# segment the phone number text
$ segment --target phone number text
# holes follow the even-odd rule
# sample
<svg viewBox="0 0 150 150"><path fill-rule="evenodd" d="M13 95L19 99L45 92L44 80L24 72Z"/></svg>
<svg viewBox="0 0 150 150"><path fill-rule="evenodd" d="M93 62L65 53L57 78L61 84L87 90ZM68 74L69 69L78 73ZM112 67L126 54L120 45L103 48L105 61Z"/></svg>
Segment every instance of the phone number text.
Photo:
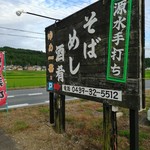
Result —
<svg viewBox="0 0 150 150"><path fill-rule="evenodd" d="M122 101L122 91L121 91L106 89L93 88L89 87L76 86L68 85L62 85L62 91L65 92L79 94L89 96L100 98L105 99L113 100Z"/></svg>

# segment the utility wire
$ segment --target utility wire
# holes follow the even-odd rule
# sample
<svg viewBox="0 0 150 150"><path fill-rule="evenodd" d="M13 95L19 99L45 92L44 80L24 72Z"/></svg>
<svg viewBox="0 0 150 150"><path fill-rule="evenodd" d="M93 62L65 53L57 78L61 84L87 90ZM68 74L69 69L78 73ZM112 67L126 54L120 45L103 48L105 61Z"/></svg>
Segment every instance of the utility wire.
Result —
<svg viewBox="0 0 150 150"><path fill-rule="evenodd" d="M14 34L10 34L0 33L1 35L12 36L21 37L28 38L41 39L42 39L42 40L46 38L37 37L31 36L18 35Z"/></svg>
<svg viewBox="0 0 150 150"><path fill-rule="evenodd" d="M36 32L26 30L18 29L11 28L3 27L0 26L1 29L10 30L18 31L23 32L32 33L36 34L40 34L44 35L44 33Z"/></svg>

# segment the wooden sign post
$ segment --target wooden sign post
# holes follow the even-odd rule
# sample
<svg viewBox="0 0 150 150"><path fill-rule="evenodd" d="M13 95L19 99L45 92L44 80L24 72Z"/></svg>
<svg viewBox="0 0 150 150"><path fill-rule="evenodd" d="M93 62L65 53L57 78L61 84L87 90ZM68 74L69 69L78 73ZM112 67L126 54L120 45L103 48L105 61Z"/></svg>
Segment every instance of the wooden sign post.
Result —
<svg viewBox="0 0 150 150"><path fill-rule="evenodd" d="M49 93L49 106L50 112L49 110L50 114L49 117L50 115L50 123L53 124L54 124L54 93L50 92Z"/></svg>
<svg viewBox="0 0 150 150"><path fill-rule="evenodd" d="M103 149L106 150L110 150L111 142L111 138L112 132L111 134L112 130L111 116L112 110L112 106L106 103L103 103L103 130L104 142Z"/></svg>
<svg viewBox="0 0 150 150"><path fill-rule="evenodd" d="M134 109L130 109L130 150L139 150L139 126L138 117L139 119L138 114L138 109L132 110Z"/></svg>
<svg viewBox="0 0 150 150"><path fill-rule="evenodd" d="M60 95L55 93L54 100L54 127L56 132L61 133L65 132L65 97L64 95Z"/></svg>

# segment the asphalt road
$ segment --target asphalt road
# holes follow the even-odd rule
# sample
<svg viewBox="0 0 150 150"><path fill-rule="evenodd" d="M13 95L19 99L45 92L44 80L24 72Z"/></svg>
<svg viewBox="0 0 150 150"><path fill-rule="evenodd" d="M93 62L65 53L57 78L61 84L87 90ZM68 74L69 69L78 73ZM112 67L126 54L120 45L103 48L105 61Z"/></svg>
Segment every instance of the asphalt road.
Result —
<svg viewBox="0 0 150 150"><path fill-rule="evenodd" d="M150 80L145 80L145 89L150 89Z"/></svg>
<svg viewBox="0 0 150 150"><path fill-rule="evenodd" d="M46 90L45 88L34 88L36 89L31 89L15 90L11 90L6 93L8 93L7 104L9 104L5 106L0 106L0 109L6 109L7 106L8 106L8 109L12 108L23 107L27 106L38 105L42 104L49 103L49 94ZM66 96L66 100L71 100L76 99L76 98L68 96Z"/></svg>

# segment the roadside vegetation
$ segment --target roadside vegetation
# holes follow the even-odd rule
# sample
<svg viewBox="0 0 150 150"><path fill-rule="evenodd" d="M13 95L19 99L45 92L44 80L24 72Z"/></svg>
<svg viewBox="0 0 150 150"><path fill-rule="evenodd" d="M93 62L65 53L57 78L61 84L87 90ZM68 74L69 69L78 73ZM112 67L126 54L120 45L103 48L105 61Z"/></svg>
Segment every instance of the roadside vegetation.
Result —
<svg viewBox="0 0 150 150"><path fill-rule="evenodd" d="M59 134L54 131L53 126L49 124L49 109L48 105L44 105L24 108L16 109L9 110L8 113L3 111L0 112L0 121L1 119L0 127L5 133L15 141L18 150L36 150L40 149L45 150L51 149L52 150L71 150L69 149L76 150L102 150L103 142L103 112L101 111L103 108L101 103L94 102L85 100L77 100L71 101L66 102L66 132L63 134ZM129 134L130 136L129 127L129 109L119 108L119 111L123 112L123 116L117 119L118 123L118 150L129 150ZM146 110L139 112L139 146L140 146L139 150L148 150L150 146L150 122L147 121L146 116ZM150 108L150 91L146 91L146 97L147 105L146 109Z"/></svg>

